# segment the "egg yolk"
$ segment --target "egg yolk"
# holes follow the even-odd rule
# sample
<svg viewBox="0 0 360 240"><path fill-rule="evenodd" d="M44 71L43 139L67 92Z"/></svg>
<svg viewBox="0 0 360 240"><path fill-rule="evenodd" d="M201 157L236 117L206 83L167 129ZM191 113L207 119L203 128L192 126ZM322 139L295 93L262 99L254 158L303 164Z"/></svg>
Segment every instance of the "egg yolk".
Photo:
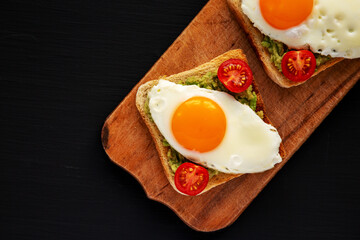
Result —
<svg viewBox="0 0 360 240"><path fill-rule="evenodd" d="M284 30L293 27L297 26L305 20L311 14L313 7L313 0L260 0L260 8L262 15L267 22L269 24L273 27L277 29Z"/></svg>
<svg viewBox="0 0 360 240"><path fill-rule="evenodd" d="M193 97L184 102L176 109L172 118L172 132L178 143L188 150L192 150L200 152L207 152L217 147L221 142L225 134L226 126L226 117L221 107L214 101L208 98L197 96L198 97Z"/></svg>

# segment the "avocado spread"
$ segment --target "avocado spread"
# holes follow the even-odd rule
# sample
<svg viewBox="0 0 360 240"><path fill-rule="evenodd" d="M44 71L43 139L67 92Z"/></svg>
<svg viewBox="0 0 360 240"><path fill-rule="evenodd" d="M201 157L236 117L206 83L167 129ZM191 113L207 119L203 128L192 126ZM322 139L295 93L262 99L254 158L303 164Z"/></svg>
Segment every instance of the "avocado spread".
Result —
<svg viewBox="0 0 360 240"><path fill-rule="evenodd" d="M169 161L169 165L172 171L173 176L174 175L178 167L182 164L188 161L187 159L170 146L170 144L165 140L167 139L163 139L162 144L163 142L163 146L168 147L169 147L169 149L167 153L168 161ZM209 179L211 179L211 178L219 173L217 170L209 168L206 168L209 174Z"/></svg>
<svg viewBox="0 0 360 240"><path fill-rule="evenodd" d="M243 92L239 93L233 93L226 89L223 85L219 80L215 72L209 72L202 76L193 76L188 78L184 81L177 83L184 85L196 85L199 87L208 89L213 90L226 92L232 95L235 99L241 103L248 105L253 111L255 111L260 118L263 118L263 110L256 111L257 102L257 96L251 84L248 89ZM174 174L179 166L183 163L188 161L187 159L170 146L170 144L163 138L162 142L164 146L169 148L167 153L169 164L173 174ZM145 104L145 112L153 122L151 115L149 107L149 100L147 100ZM211 178L219 173L216 169L207 168L209 174L209 178Z"/></svg>
<svg viewBox="0 0 360 240"><path fill-rule="evenodd" d="M286 45L282 43L272 39L270 37L266 36L265 36L261 44L262 44L263 47L266 47L271 55L271 60L280 72L282 72L281 63L283 56L289 51L290 51ZM329 56L324 56L320 54L315 53L314 55L316 59L316 65L317 69L321 64L323 64L332 58Z"/></svg>
<svg viewBox="0 0 360 240"><path fill-rule="evenodd" d="M211 72L207 73L201 77L197 76L193 76L188 78L184 81L179 83L185 85L196 85L201 88L204 88L212 90L220 91L228 93L234 96L235 99L240 102L249 106L252 110L256 111L257 96L255 92L253 91L253 87L251 84L248 89L243 92L239 93L233 93L226 89L222 83L220 81L217 76L217 73ZM259 112L256 113L261 117L262 117L263 113L259 111Z"/></svg>

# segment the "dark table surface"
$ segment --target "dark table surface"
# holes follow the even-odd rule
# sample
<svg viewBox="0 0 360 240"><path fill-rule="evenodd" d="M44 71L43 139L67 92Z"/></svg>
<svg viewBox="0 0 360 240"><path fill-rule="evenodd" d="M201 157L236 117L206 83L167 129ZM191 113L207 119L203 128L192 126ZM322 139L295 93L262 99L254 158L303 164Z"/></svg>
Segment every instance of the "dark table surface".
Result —
<svg viewBox="0 0 360 240"><path fill-rule="evenodd" d="M299 150L238 219L228 228L212 233L195 232L183 223L171 210L159 203L147 199L143 190L134 178L110 161L101 146L100 131L105 118L115 108L196 15L208 1L201 0L96 1L92 0L54 1L37 0L27 1L14 0L0 2L0 131L1 135L0 180L0 239L118 239L137 238L172 239L197 238L220 239L360 239L360 164L359 85L354 87Z"/></svg>

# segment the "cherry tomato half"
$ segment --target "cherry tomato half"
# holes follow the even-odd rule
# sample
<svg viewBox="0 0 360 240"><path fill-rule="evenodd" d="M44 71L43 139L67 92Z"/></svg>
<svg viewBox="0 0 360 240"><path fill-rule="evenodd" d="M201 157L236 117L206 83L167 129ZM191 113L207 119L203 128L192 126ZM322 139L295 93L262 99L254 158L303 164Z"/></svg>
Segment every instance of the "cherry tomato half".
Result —
<svg viewBox="0 0 360 240"><path fill-rule="evenodd" d="M228 90L235 93L239 93L245 91L251 84L253 80L253 75L251 70L248 64L242 60L238 59L229 59L221 64L218 70L217 74L219 79Z"/></svg>
<svg viewBox="0 0 360 240"><path fill-rule="evenodd" d="M311 51L305 50L300 50L298 51L290 51L286 53L283 57L281 65L283 74L290 80L296 82L300 82L305 81L311 77L315 71L316 65L316 60L314 55Z"/></svg>
<svg viewBox="0 0 360 240"><path fill-rule="evenodd" d="M187 195L194 196L198 194L204 190L209 180L209 175L208 171L204 168L202 167L189 162L188 162L181 164L178 168L175 173L175 184L178 190L183 193Z"/></svg>

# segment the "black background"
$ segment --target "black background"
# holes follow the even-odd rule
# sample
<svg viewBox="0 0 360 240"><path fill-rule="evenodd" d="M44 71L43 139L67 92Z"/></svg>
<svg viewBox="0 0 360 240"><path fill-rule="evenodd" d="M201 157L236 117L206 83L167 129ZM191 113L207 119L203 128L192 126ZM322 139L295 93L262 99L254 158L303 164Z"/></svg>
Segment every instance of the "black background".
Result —
<svg viewBox="0 0 360 240"><path fill-rule="evenodd" d="M49 1L45 0L15 1L0 2L0 149L0 239L121 239L134 238L167 239L199 238L220 239L360 239L360 233L360 167L359 84L353 88L293 157L235 222L230 227L213 233L199 233L186 226L171 210L159 203L147 199L142 188L133 177L110 161L101 146L100 131L104 120L177 37L208 1L202 0L137 0L133 1L97 0Z"/></svg>

